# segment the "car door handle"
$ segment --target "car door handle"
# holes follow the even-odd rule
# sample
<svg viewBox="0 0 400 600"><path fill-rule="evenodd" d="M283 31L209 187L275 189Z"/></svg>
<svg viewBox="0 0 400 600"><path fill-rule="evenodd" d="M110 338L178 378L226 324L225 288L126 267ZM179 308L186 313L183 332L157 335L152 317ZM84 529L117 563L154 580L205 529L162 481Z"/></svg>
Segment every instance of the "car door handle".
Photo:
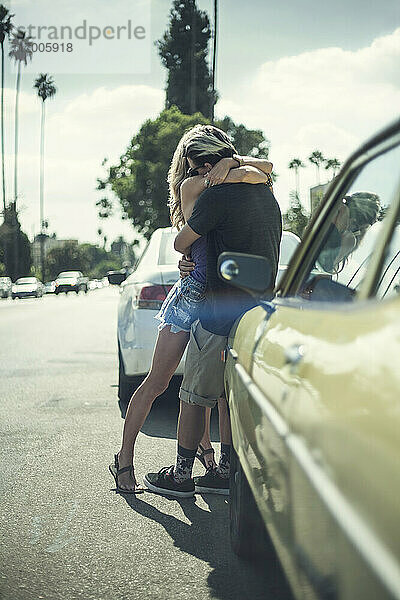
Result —
<svg viewBox="0 0 400 600"><path fill-rule="evenodd" d="M285 349L284 353L285 359L285 364L289 364L295 367L304 357L305 353L305 349L304 345L300 344L293 344L293 345Z"/></svg>

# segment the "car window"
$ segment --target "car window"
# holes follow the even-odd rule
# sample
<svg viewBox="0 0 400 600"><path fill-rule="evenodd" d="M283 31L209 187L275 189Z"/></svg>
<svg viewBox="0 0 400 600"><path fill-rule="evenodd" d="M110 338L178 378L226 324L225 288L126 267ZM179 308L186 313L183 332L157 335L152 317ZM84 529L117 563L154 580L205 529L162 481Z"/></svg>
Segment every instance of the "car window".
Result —
<svg viewBox="0 0 400 600"><path fill-rule="evenodd" d="M18 284L33 284L37 282L36 278L29 277L27 278L20 278L15 282Z"/></svg>
<svg viewBox="0 0 400 600"><path fill-rule="evenodd" d="M178 262L182 255L175 251L174 246L174 240L177 234L175 230L170 232L164 232L162 238L160 248L158 264L161 265L172 265L177 266Z"/></svg>
<svg viewBox="0 0 400 600"><path fill-rule="evenodd" d="M389 299L400 295L400 218L398 220L392 236L390 244L388 244L385 260L382 268L378 282L376 293L377 298L382 299Z"/></svg>
<svg viewBox="0 0 400 600"><path fill-rule="evenodd" d="M383 222L398 189L400 176L400 145L371 161L363 167L345 194L339 198L330 213L325 234L316 254L315 260L303 279L298 294L305 300L336 302L351 301L355 299L366 274L372 256L383 227ZM390 269L395 268L394 264Z"/></svg>
<svg viewBox="0 0 400 600"><path fill-rule="evenodd" d="M151 266L155 266L157 263L158 250L159 242L159 236L153 235L144 250L138 262L135 270Z"/></svg>
<svg viewBox="0 0 400 600"><path fill-rule="evenodd" d="M79 272L74 271L70 271L68 272L63 272L59 274L58 278L79 277L82 274Z"/></svg>
<svg viewBox="0 0 400 600"><path fill-rule="evenodd" d="M280 248L280 252L279 265L288 265L292 256L300 242L300 239L292 233L283 231L282 236Z"/></svg>

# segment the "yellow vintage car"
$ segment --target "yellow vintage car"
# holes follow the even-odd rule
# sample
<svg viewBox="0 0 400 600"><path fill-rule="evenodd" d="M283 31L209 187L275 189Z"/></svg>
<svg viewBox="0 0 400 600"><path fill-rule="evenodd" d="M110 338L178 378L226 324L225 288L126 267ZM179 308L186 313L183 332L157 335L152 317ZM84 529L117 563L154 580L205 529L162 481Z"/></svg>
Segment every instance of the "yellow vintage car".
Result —
<svg viewBox="0 0 400 600"><path fill-rule="evenodd" d="M234 453L231 472L231 539L234 550L241 556L250 556L262 548L268 561L279 557L296 599L379 600L400 599L400 119L374 137L351 156L328 189L273 296L266 291L271 287L268 262L263 258L229 253L219 256L219 276L257 296L259 305L244 315L231 331L224 382L230 409Z"/></svg>

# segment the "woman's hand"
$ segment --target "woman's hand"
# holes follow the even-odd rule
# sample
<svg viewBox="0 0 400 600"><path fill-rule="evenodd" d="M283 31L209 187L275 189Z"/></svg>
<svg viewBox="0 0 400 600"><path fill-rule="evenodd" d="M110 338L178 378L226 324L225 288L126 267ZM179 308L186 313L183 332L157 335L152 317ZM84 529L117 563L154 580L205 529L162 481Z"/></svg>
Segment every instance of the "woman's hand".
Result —
<svg viewBox="0 0 400 600"><path fill-rule="evenodd" d="M237 161L231 158L222 158L209 172L204 175L205 180L209 182L207 187L220 184L224 182L231 168L237 167Z"/></svg>
<svg viewBox="0 0 400 600"><path fill-rule="evenodd" d="M183 278L187 277L194 269L195 267L195 263L191 261L191 258L183 255L181 260L178 262L178 266L180 273L180 277Z"/></svg>

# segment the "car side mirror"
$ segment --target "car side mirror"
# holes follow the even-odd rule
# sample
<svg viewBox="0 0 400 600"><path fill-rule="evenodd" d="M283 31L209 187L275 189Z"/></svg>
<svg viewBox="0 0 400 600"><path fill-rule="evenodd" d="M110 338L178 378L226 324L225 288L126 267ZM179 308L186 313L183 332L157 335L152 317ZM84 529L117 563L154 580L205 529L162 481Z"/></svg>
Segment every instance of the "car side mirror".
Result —
<svg viewBox="0 0 400 600"><path fill-rule="evenodd" d="M108 271L107 276L108 280L111 285L120 285L126 278L126 272L124 271Z"/></svg>
<svg viewBox="0 0 400 600"><path fill-rule="evenodd" d="M229 252L224 252L219 256L218 263L218 273L220 278L224 281L236 287L243 289L254 296L259 296L268 291L272 291L272 270L271 265L268 259L264 257L248 254Z"/></svg>

